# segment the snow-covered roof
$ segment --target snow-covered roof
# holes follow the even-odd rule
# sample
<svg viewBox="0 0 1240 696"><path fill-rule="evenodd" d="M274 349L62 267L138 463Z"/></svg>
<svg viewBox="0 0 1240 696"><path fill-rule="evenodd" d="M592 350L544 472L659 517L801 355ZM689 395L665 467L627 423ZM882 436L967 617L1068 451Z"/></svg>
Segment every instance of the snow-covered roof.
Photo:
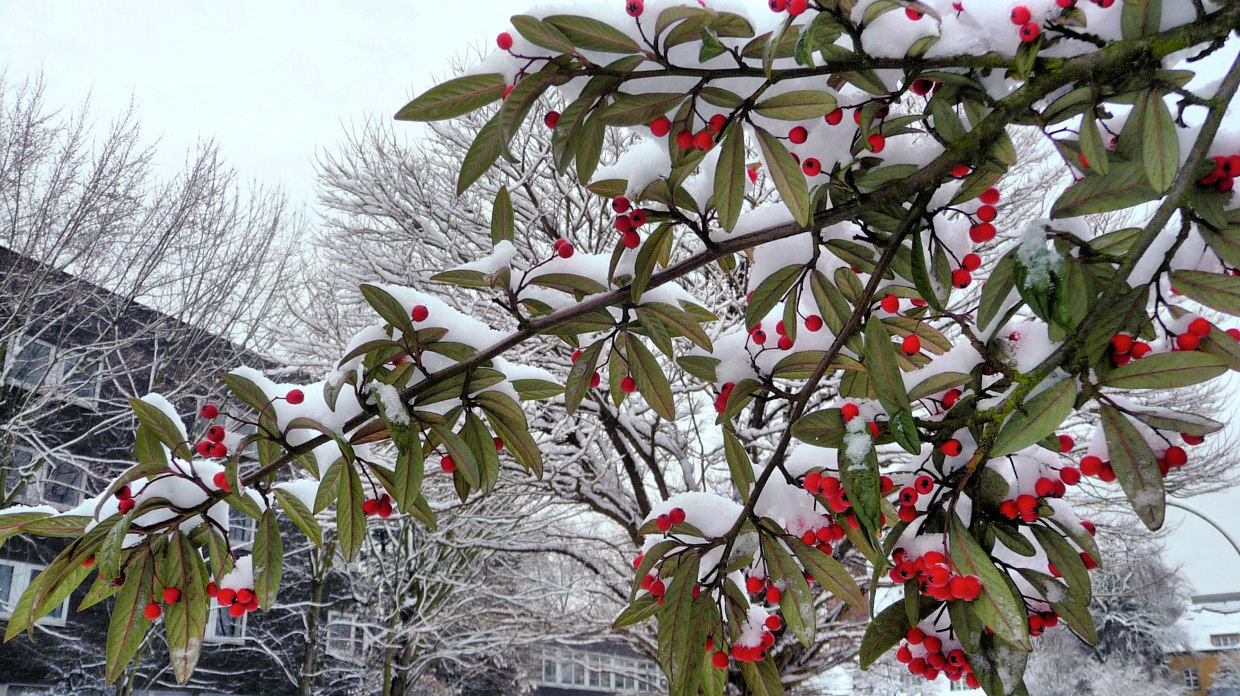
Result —
<svg viewBox="0 0 1240 696"><path fill-rule="evenodd" d="M1180 618L1177 623L1187 639L1187 648L1193 652L1237 649L1235 645L1218 645L1211 641L1211 636L1232 635L1240 635L1240 593L1225 593L1227 594L1201 595L1192 597L1192 605Z"/></svg>

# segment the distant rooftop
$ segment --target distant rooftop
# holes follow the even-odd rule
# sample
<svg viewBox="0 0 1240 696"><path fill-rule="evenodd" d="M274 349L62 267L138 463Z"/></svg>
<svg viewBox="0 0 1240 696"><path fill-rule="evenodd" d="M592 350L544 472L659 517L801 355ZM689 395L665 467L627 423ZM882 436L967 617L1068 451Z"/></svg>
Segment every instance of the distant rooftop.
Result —
<svg viewBox="0 0 1240 696"><path fill-rule="evenodd" d="M1240 649L1240 592L1195 595L1191 597L1191 606L1180 618L1177 623L1187 638L1187 649L1196 652L1203 652Z"/></svg>

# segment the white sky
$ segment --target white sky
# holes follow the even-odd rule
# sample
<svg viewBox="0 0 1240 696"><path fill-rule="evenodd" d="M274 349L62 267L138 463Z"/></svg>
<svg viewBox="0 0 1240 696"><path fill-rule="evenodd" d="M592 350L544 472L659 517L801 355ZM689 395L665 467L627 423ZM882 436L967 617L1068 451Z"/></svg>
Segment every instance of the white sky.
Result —
<svg viewBox="0 0 1240 696"><path fill-rule="evenodd" d="M70 0L43 2L0 0L0 64L11 81L42 71L46 79L49 105L75 106L91 93L95 117L105 121L135 100L146 137L161 137L160 162L171 169L180 165L188 148L199 138L216 138L226 158L244 174L267 184L284 186L295 201L312 203L314 153L337 143L344 123L368 113L388 115L448 72L449 59L473 43L490 47L495 35L508 28L508 17L530 3L507 0L407 0L401 3L366 1L311 2L286 0L189 2L138 0L105 3ZM1197 592L1240 591L1240 559L1213 529L1179 511L1168 510L1168 521L1180 523L1170 542L1169 560L1181 564ZM1191 501L1240 536L1240 504L1234 492Z"/></svg>

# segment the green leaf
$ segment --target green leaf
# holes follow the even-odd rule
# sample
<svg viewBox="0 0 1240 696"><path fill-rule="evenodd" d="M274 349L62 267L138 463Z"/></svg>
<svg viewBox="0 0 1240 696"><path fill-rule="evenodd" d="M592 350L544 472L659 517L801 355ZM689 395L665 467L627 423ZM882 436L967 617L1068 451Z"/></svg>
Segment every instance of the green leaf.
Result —
<svg viewBox="0 0 1240 696"><path fill-rule="evenodd" d="M1092 213L1109 212L1135 206L1158 198L1158 193L1150 186L1143 168L1135 162L1112 162L1109 174L1087 176L1078 181L1061 194L1052 209L1052 218L1074 217Z"/></svg>
<svg viewBox="0 0 1240 696"><path fill-rule="evenodd" d="M279 529L274 510L269 508L264 513L259 522L254 541L253 550L255 593L263 609L270 610L275 602L281 579L284 553Z"/></svg>
<svg viewBox="0 0 1240 696"><path fill-rule="evenodd" d="M172 451L175 456L187 461L191 458L191 453L182 433L182 428L175 423L158 407L141 399L130 398L128 402L142 424Z"/></svg>
<svg viewBox="0 0 1240 696"><path fill-rule="evenodd" d="M720 155L715 173L715 190L714 199L719 218L719 224L729 232L733 229L739 217L744 200L744 186L746 174L744 138L743 130L735 120L723 133Z"/></svg>
<svg viewBox="0 0 1240 696"><path fill-rule="evenodd" d="M770 577L781 584L783 588L780 604L781 612L788 627L804 647L809 648L813 646L816 636L816 616L812 594L801 568L778 540L766 534L760 534L760 539L763 559Z"/></svg>
<svg viewBox="0 0 1240 696"><path fill-rule="evenodd" d="M950 557L960 574L978 576L983 588L981 595L971 604L977 616L1000 637L1028 649L1029 641L1027 618L1023 601L1013 592L1005 575L998 569L985 551L957 516L953 515L948 529Z"/></svg>
<svg viewBox="0 0 1240 696"><path fill-rule="evenodd" d="M604 22L592 18L572 15L554 15L543 18L544 22L553 26L575 46L592 51L616 53L635 53L641 50L637 43L627 35Z"/></svg>
<svg viewBox="0 0 1240 696"><path fill-rule="evenodd" d="M740 663L740 669L751 696L783 696L783 689L781 676L771 657L757 663L745 662Z"/></svg>
<svg viewBox="0 0 1240 696"><path fill-rule="evenodd" d="M1172 431L1195 436L1205 436L1221 430L1224 424L1206 417L1190 413L1174 411L1169 409L1146 410L1135 408L1125 409L1129 414L1153 428Z"/></svg>
<svg viewBox="0 0 1240 696"><path fill-rule="evenodd" d="M1151 36L1159 32L1161 17L1161 0L1124 0L1121 17L1122 39L1134 39L1146 36Z"/></svg>
<svg viewBox="0 0 1240 696"><path fill-rule="evenodd" d="M171 536L163 558L161 578L165 587L174 587L180 590L180 599L174 604L165 604L163 617L168 644L170 660L177 682L181 684L187 683L199 659L209 615L209 600L206 594L206 569L197 550L181 532L177 531Z"/></svg>
<svg viewBox="0 0 1240 696"><path fill-rule="evenodd" d="M769 98L757 103L754 108L755 112L761 116L774 119L798 121L821 118L839 107L835 97L829 93L815 90L797 90L783 93Z"/></svg>
<svg viewBox="0 0 1240 696"><path fill-rule="evenodd" d="M322 511L337 498L343 470L346 465L344 458L339 458L328 467L321 477L314 504L313 510L316 514Z"/></svg>
<svg viewBox="0 0 1240 696"><path fill-rule="evenodd" d="M790 546L805 568L812 575L816 582L835 596L860 611L865 611L866 607L865 597L854 579L842 563L814 546L792 543Z"/></svg>
<svg viewBox="0 0 1240 696"><path fill-rule="evenodd" d="M504 113L500 112L491 118L479 131L461 163L456 190L458 196L465 192L476 180L492 166L499 156L507 151L508 136L506 130Z"/></svg>
<svg viewBox="0 0 1240 696"><path fill-rule="evenodd" d="M370 284L361 284L360 289L363 296L380 317L407 336L411 336L416 333L409 314L402 304L383 288Z"/></svg>
<svg viewBox="0 0 1240 696"><path fill-rule="evenodd" d="M990 453L991 458L1011 454L1033 445L1054 432L1073 410L1077 393L1076 379L1068 378L1044 390L1015 410L1001 428Z"/></svg>
<svg viewBox="0 0 1240 696"><path fill-rule="evenodd" d="M480 489L484 492L490 492L493 488L498 479L499 467L498 455L493 438L482 419L471 410L466 410L465 415L465 420L460 432L461 437L479 465L480 477Z"/></svg>
<svg viewBox="0 0 1240 696"><path fill-rule="evenodd" d="M1176 178L1179 168L1179 146L1176 128L1162 95L1152 90L1145 90L1135 108L1143 111L1142 120L1142 159L1147 178L1154 190L1160 193L1168 191Z"/></svg>
<svg viewBox="0 0 1240 696"><path fill-rule="evenodd" d="M758 138L763 157L775 185L783 201L797 222L803 226L807 226L811 218L810 202L807 182L800 166L784 146L780 140L762 128L754 127L755 132Z"/></svg>
<svg viewBox="0 0 1240 696"><path fill-rule="evenodd" d="M322 534L320 526L312 513L298 497L281 488L275 488L273 491L284 512L317 548L322 546Z"/></svg>
<svg viewBox="0 0 1240 696"><path fill-rule="evenodd" d="M1137 429L1120 411L1106 404L1100 404L1100 413L1111 466L1134 511L1150 530L1157 530L1163 525L1165 511L1165 495L1162 478L1155 454ZM1188 355L1188 352L1168 355Z"/></svg>
<svg viewBox="0 0 1240 696"><path fill-rule="evenodd" d="M1192 270L1181 270L1171 272L1171 280L1176 291L1203 305L1234 316L1240 316L1240 277Z"/></svg>
<svg viewBox="0 0 1240 696"><path fill-rule="evenodd" d="M580 403L597 367L598 358L605 341L599 341L582 350L577 360L573 363L566 381L565 392L565 407L568 414L572 415Z"/></svg>
<svg viewBox="0 0 1240 696"><path fill-rule="evenodd" d="M703 594L696 598L692 597L693 589L697 585L700 560L696 553L689 552L683 555L674 575L667 587L658 621L658 657L669 677L669 694L695 694L695 689L685 688L690 684L696 668L705 655L703 648L707 632L712 625L708 618L709 595Z"/></svg>
<svg viewBox="0 0 1240 696"><path fill-rule="evenodd" d="M676 416L675 405L667 378L654 356L640 340L629 334L624 343L626 349L625 354L629 364L630 371L636 383L638 391L657 414L670 421L675 420Z"/></svg>
<svg viewBox="0 0 1240 696"><path fill-rule="evenodd" d="M659 225L644 242L638 252L638 256L634 268L634 275L630 285L630 295L633 302L639 302L643 293L648 285L655 268L665 249L669 247L673 240L672 225L665 223Z"/></svg>
<svg viewBox="0 0 1240 696"><path fill-rule="evenodd" d="M646 93L638 94L616 93L611 104L598 110L598 116L605 124L613 126L628 126L645 125L679 106L687 97L682 93Z"/></svg>
<svg viewBox="0 0 1240 696"><path fill-rule="evenodd" d="M637 624L655 615L661 608L654 597L649 595L644 595L628 605L617 617L613 622L612 628L616 629Z"/></svg>
<svg viewBox="0 0 1240 696"><path fill-rule="evenodd" d="M832 408L813 412L804 415L793 424L791 431L792 436L799 440L816 446L837 449L843 447L843 440L846 430L840 409Z"/></svg>
<svg viewBox="0 0 1240 696"><path fill-rule="evenodd" d="M500 99L507 82L504 75L496 73L462 76L437 85L408 103L396 113L395 119L407 121L431 121L451 118L467 113Z"/></svg>
<svg viewBox="0 0 1240 696"><path fill-rule="evenodd" d="M877 457L872 446L863 461L857 462L848 461L843 450L838 455L842 484L858 521L871 538L879 531L882 511L881 484Z"/></svg>
<svg viewBox="0 0 1240 696"><path fill-rule="evenodd" d="M885 655L905 637L910 627L903 602L895 602L874 616L867 627L861 641L859 655L861 669L866 669L878 659ZM922 618L928 616L933 606L929 602L921 605Z"/></svg>
<svg viewBox="0 0 1240 696"><path fill-rule="evenodd" d="M366 520L362 507L364 499L363 485L356 467L351 463L342 459L343 464L339 482L336 513L337 525L337 537L341 552L347 560L351 561L357 556L365 537Z"/></svg>
<svg viewBox="0 0 1240 696"><path fill-rule="evenodd" d="M512 25L525 39L538 46L561 53L573 53L573 43L554 26L537 18L527 15L516 15L511 18Z"/></svg>
<svg viewBox="0 0 1240 696"><path fill-rule="evenodd" d="M491 239L493 245L503 241L513 241L515 233L514 212L510 195L506 186L501 186L495 197L492 210L491 227Z"/></svg>
<svg viewBox="0 0 1240 696"><path fill-rule="evenodd" d="M1087 569L1078 552L1058 533L1047 527L1030 524L1029 528L1044 551L1048 559L1063 578L1067 586L1069 596L1088 604L1092 596L1092 590Z"/></svg>
<svg viewBox="0 0 1240 696"><path fill-rule="evenodd" d="M746 328L751 330L760 323L773 308L784 299L793 286L800 278L805 269L802 265L789 265L778 270L765 278L754 290L748 301L745 314Z"/></svg>
<svg viewBox="0 0 1240 696"><path fill-rule="evenodd" d="M730 427L723 430L725 455L733 483L736 485L743 498L748 499L750 489L755 480L750 459L742 444Z"/></svg>
<svg viewBox="0 0 1240 696"><path fill-rule="evenodd" d="M1105 386L1126 389L1166 389L1189 386L1212 379L1226 372L1226 365L1216 357L1200 352L1180 351L1176 352L1152 354L1114 369L1099 383Z"/></svg>
<svg viewBox="0 0 1240 696"><path fill-rule="evenodd" d="M429 423L428 426L455 462L457 469L471 489L478 489L482 484L482 471L479 463L475 458L472 450L460 436L453 432L451 428L444 424L434 423Z"/></svg>
<svg viewBox="0 0 1240 696"><path fill-rule="evenodd" d="M1086 109L1083 117L1080 132L1080 142L1081 150L1093 173L1104 175L1109 173L1109 159L1107 149L1098 130L1094 109Z"/></svg>
<svg viewBox="0 0 1240 696"><path fill-rule="evenodd" d="M865 329L865 362L872 382L878 394L878 398L889 415L909 410L910 403L895 356L889 333L880 319L872 316L867 322Z"/></svg>
<svg viewBox="0 0 1240 696"><path fill-rule="evenodd" d="M129 561L125 582L117 593L109 624L105 650L106 656L105 682L110 684L117 680L134 657L143 642L151 623L144 614L146 605L151 599L154 575L154 563L149 550L143 549Z"/></svg>

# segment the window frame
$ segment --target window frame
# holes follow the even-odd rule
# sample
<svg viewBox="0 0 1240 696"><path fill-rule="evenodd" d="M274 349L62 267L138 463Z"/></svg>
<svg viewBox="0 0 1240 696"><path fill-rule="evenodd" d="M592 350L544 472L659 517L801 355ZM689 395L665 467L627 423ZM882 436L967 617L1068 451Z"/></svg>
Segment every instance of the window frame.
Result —
<svg viewBox="0 0 1240 696"><path fill-rule="evenodd" d="M6 622L12 618L12 610L28 587L35 576L47 566L9 559L0 559L0 565L11 566L13 570L9 593L9 606L0 602L0 621ZM54 616L50 612L36 621L34 625L64 626L68 624L71 595L64 599L60 606L60 616Z"/></svg>
<svg viewBox="0 0 1240 696"><path fill-rule="evenodd" d="M1221 648L1225 648L1240 647L1240 634L1236 633L1229 633L1225 634L1214 634L1210 635L1210 642L1212 647Z"/></svg>
<svg viewBox="0 0 1240 696"><path fill-rule="evenodd" d="M368 624L363 618L352 612L336 611L329 611L326 626L327 634L324 641L324 649L327 654L334 658L345 661L357 661L364 658L369 646L369 636L366 630ZM347 652L342 651L333 646L333 639L332 630L334 626L346 625L351 628L349 642L353 649Z"/></svg>
<svg viewBox="0 0 1240 696"><path fill-rule="evenodd" d="M73 359L73 346L61 351L59 345L41 338L19 334L12 344L17 350L9 352L5 359L6 372L4 382L27 391L59 391L56 397L66 402L87 408L94 408L101 392L104 371L97 362L89 368L83 379L76 379L72 376L90 357L84 354ZM15 366L24 350L33 343L48 349L47 361L43 366L39 381L34 382L18 376Z"/></svg>
<svg viewBox="0 0 1240 696"><path fill-rule="evenodd" d="M1181 669L1181 675L1183 679L1185 687L1195 691L1201 691L1201 681L1198 667L1186 667Z"/></svg>
<svg viewBox="0 0 1240 696"><path fill-rule="evenodd" d="M246 643L247 619L248 614L244 614L240 617L228 617L233 621L239 623L241 627L239 636L224 635L219 629L219 623L228 612L228 608L220 606L212 609L207 625L204 641L212 643L240 645Z"/></svg>

